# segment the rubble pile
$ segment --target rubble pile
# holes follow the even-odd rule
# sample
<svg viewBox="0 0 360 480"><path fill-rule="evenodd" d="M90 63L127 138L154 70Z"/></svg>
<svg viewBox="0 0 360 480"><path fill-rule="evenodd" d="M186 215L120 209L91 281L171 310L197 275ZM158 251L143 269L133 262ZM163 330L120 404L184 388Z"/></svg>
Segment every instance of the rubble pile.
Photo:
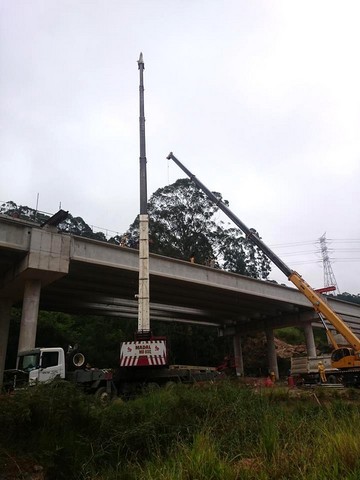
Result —
<svg viewBox="0 0 360 480"><path fill-rule="evenodd" d="M297 355L306 354L306 347L304 344L296 345L292 345L285 342L275 337L274 341L275 343L277 356L280 358L290 358L293 356Z"/></svg>
<svg viewBox="0 0 360 480"><path fill-rule="evenodd" d="M251 336L244 337L243 350L244 367L246 375L257 376L263 376L268 374L267 341L264 333ZM291 357L306 354L306 348L305 344L290 344L275 337L274 339L280 374L284 376L290 367L290 361Z"/></svg>

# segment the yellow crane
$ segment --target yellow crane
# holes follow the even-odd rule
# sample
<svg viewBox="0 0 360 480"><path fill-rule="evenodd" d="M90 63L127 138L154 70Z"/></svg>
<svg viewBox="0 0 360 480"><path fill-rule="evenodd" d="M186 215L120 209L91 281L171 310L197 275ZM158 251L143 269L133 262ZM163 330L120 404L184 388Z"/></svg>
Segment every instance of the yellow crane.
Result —
<svg viewBox="0 0 360 480"><path fill-rule="evenodd" d="M290 268L259 238L256 234L255 230L249 228L220 200L193 174L170 152L166 159L173 160L206 195L212 201L241 229L248 239L260 249L286 276L311 303L321 320L325 328L329 339L334 349L331 358L332 367L339 369L348 369L360 367L360 340L345 323L339 315L333 311L323 298L302 278L300 274ZM349 347L339 347L334 337L324 321L328 321L346 340L349 344Z"/></svg>

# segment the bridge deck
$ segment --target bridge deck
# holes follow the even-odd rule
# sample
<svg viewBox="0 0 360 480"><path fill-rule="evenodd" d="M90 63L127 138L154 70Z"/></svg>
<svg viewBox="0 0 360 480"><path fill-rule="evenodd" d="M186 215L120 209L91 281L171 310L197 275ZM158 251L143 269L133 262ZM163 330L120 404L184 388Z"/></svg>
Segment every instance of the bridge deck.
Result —
<svg viewBox="0 0 360 480"><path fill-rule="evenodd" d="M22 299L24 283L27 278L35 278L40 275L43 282L40 304L40 309L73 313L86 313L118 316L122 318L137 318L137 302L135 298L138 287L138 251L88 239L44 231L30 222L25 222L0 215L0 296L12 296L17 303ZM151 254L150 259L150 284L151 318L166 321L178 321L223 326L237 326L239 330L250 331L262 330L266 324L276 327L298 324L309 319L317 320L310 302L298 290L269 282L262 281L212 268ZM332 308L339 313L355 332L360 333L360 306L329 298Z"/></svg>

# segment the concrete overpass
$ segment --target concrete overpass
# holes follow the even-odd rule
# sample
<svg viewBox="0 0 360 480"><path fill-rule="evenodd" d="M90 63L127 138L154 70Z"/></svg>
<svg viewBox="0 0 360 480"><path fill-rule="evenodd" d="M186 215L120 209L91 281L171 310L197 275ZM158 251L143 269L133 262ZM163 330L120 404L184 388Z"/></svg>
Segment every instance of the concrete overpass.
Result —
<svg viewBox="0 0 360 480"><path fill-rule="evenodd" d="M54 227L42 228L33 223L0 215L0 374L4 366L11 305L23 305L19 345L19 350L32 348L35 344L38 309L66 312L76 314L83 313L120 316L118 318L137 318L137 302L135 298L138 288L138 251L131 249L58 232ZM234 335L235 354L241 358L241 334L263 330L267 333L269 364L271 369L277 371L276 354L273 339L273 329L291 325L304 326L309 354L314 354L315 348L311 326L318 320L309 301L297 290L272 283L257 280L224 271L152 254L150 258L150 280L151 318L164 321L175 321L217 326L226 334ZM360 333L360 306L329 298L330 307L337 311L355 332Z"/></svg>

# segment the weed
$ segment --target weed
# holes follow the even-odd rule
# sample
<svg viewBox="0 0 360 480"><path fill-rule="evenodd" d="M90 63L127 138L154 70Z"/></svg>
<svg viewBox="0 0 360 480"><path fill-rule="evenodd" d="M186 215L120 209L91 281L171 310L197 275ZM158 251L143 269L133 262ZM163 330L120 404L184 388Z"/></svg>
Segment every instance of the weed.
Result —
<svg viewBox="0 0 360 480"><path fill-rule="evenodd" d="M170 389L160 389L128 402L115 402L104 408L68 384L61 382L56 385L40 385L10 397L0 397L0 462L1 468L21 466L30 459L35 464L41 465L50 480L190 480L194 479L219 480L326 480L330 478L344 478L351 480L360 479L360 446L356 440L360 426L360 410L358 404L343 392L341 397L323 393L319 405L310 394L300 392L299 398L290 397L284 388L263 389L256 392L236 382L227 382L194 388L184 385L176 385Z"/></svg>

